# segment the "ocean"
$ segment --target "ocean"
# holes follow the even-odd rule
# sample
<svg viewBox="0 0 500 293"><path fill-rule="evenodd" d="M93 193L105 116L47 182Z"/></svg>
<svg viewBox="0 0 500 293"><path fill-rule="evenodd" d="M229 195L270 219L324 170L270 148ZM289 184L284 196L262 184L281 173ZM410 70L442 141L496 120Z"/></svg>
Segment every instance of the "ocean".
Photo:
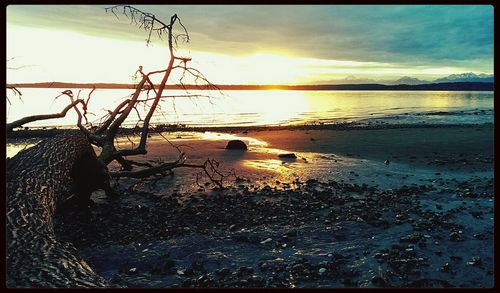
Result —
<svg viewBox="0 0 500 293"><path fill-rule="evenodd" d="M190 126L280 126L303 124L351 124L362 125L385 124L472 124L494 123L494 93L481 91L297 91L275 90L235 91L193 91L187 92L170 89L163 94L170 96L163 99L157 112L151 120L152 124L176 124ZM60 112L69 102L69 97L63 96L53 99L66 89L44 88L21 88L21 99L8 91L9 103L7 103L7 122L11 122L24 116ZM126 89L97 89L92 94L88 109L88 122L97 125L105 114L134 92ZM76 114L71 110L66 117L57 119L34 122L24 126L33 127L71 126L76 124ZM136 112L131 113L128 122L131 126L145 116L147 107L142 103ZM76 97L80 93L80 98L87 99L90 89L71 89ZM145 92L142 98L147 97Z"/></svg>

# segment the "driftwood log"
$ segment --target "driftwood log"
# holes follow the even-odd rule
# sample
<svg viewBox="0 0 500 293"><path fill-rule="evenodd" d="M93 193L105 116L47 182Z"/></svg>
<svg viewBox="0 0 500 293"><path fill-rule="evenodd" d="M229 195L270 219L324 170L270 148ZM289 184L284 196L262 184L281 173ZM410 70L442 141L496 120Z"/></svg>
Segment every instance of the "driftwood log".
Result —
<svg viewBox="0 0 500 293"><path fill-rule="evenodd" d="M83 202L88 201L93 190L106 189L109 183L106 166L98 160L94 151L85 135L79 131L69 131L62 135L47 139L32 147L20 152L7 162L7 206L6 241L7 250L6 283L9 288L38 287L104 287L109 286L108 282L96 274L88 264L78 256L77 250L72 244L59 241L54 234L53 219L55 211L62 203L70 198Z"/></svg>

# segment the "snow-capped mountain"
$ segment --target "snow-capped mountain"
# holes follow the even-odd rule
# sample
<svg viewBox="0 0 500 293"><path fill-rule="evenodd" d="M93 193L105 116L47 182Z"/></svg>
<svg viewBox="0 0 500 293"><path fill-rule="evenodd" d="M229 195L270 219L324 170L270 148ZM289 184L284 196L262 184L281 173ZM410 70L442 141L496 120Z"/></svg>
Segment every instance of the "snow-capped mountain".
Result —
<svg viewBox="0 0 500 293"><path fill-rule="evenodd" d="M404 76L394 81L387 83L396 85L401 84L413 85L424 84L429 83L429 82L424 80L420 80L420 79L407 76Z"/></svg>
<svg viewBox="0 0 500 293"><path fill-rule="evenodd" d="M467 73L457 74L453 74L446 77L436 79L436 80L432 81L436 83L445 82L493 82L494 78L493 75L481 74L478 75L471 72Z"/></svg>

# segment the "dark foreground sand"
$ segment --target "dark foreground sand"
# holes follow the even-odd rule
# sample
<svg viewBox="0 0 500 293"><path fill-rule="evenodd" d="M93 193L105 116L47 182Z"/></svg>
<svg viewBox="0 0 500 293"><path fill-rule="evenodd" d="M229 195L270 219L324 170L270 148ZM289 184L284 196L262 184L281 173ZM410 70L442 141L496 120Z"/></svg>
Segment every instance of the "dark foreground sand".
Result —
<svg viewBox="0 0 500 293"><path fill-rule="evenodd" d="M155 181L119 180L121 198L113 200L107 199L102 192L95 192L88 210L59 212L55 227L59 237L74 243L97 272L117 284L132 287L484 287L493 287L493 126L471 127L413 128L374 130L270 130L227 133L193 133L179 132L167 134L173 144L190 146L183 148L191 163L201 163L208 157L221 161L221 171L234 171L225 178L226 189L220 190L202 178L196 184L196 170L184 168L176 170L174 175ZM177 152L159 136L152 136L148 155L141 160L174 159ZM249 151L232 151L223 149L228 140L237 137L249 143ZM278 153L296 153L297 159L279 159Z"/></svg>

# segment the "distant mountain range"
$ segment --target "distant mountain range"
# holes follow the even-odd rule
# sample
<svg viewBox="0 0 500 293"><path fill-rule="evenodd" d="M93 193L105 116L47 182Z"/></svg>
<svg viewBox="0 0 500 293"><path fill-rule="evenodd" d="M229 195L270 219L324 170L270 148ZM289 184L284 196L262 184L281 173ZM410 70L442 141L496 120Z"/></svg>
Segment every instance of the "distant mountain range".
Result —
<svg viewBox="0 0 500 293"><path fill-rule="evenodd" d="M379 80L360 78L350 75L343 79L326 81L331 84L373 84L396 85L415 85L437 83L464 82L481 82L492 83L494 80L494 75L480 74L479 75L469 72L470 73L455 74L429 81L419 79L414 77L406 76L400 78L396 80Z"/></svg>
<svg viewBox="0 0 500 293"><path fill-rule="evenodd" d="M403 84L410 85L414 85L425 84L430 83L430 82L416 78L405 76L397 80L391 82L388 84L398 85Z"/></svg>
<svg viewBox="0 0 500 293"><path fill-rule="evenodd" d="M315 85L216 85L221 90L324 90L467 90L490 91L494 91L493 75L466 73L461 74L456 74L430 81L421 80L417 78L407 76L391 81L385 81L369 79L360 79L353 76L349 76L344 79L330 81L323 84ZM89 88L112 89L134 89L136 85L130 84L104 83L78 83L56 82L44 82L40 83L28 83L10 84L6 85L20 88ZM193 85L167 85L165 89L207 90L203 87Z"/></svg>
<svg viewBox="0 0 500 293"><path fill-rule="evenodd" d="M487 82L492 82L494 81L494 77L493 75L489 75L483 74L477 75L473 73L463 73L461 74L453 74L443 78L440 78L433 81L436 82Z"/></svg>

